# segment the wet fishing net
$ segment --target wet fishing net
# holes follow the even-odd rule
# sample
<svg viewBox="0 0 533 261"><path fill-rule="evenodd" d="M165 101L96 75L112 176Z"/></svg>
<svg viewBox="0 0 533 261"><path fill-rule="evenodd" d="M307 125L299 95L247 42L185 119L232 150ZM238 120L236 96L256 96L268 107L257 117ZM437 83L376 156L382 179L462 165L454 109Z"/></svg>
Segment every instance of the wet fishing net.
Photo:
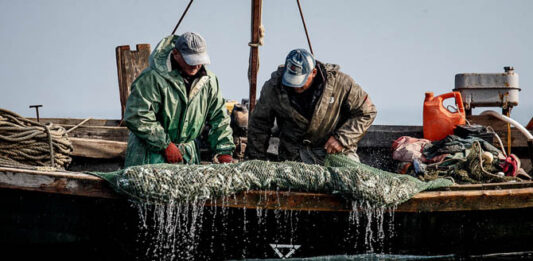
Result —
<svg viewBox="0 0 533 261"><path fill-rule="evenodd" d="M188 202L196 200L213 199L231 195L248 190L268 190L293 191L337 194L352 200L365 200L380 206L393 206L408 200L417 193L424 190L448 186L454 184L449 180L439 178L428 182L424 182L410 176L396 174L377 169L361 163L355 162L343 156L335 155L329 155L324 166L293 162L273 162L253 160L230 164L190 165L161 164L134 166L114 172L104 173L91 173L108 181L116 191L139 201L153 203Z"/></svg>

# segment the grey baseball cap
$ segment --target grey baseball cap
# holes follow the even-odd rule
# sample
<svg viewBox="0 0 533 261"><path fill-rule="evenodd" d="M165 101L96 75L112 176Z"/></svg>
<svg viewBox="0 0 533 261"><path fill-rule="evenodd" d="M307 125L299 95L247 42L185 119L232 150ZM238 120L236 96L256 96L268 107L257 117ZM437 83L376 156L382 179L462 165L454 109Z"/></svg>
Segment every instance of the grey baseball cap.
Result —
<svg viewBox="0 0 533 261"><path fill-rule="evenodd" d="M297 88L302 87L306 83L309 76L312 72L316 65L315 57L305 49L295 49L290 52L287 56L285 64L285 67L282 79L282 84L285 86Z"/></svg>
<svg viewBox="0 0 533 261"><path fill-rule="evenodd" d="M204 38L198 34L191 32L186 32L178 37L175 41L175 47L181 54L187 64L192 66L199 65L210 64L210 59L207 53L207 47L206 42Z"/></svg>

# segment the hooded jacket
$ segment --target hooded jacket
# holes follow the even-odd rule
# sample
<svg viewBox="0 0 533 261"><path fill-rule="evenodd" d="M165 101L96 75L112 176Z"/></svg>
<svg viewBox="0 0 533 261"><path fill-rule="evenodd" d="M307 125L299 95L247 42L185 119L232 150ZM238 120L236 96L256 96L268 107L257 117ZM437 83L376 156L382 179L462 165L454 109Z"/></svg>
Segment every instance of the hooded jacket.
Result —
<svg viewBox="0 0 533 261"><path fill-rule="evenodd" d="M195 164L200 162L197 146L194 140L200 135L205 123L210 125L208 144L213 151L218 154L231 154L235 147L233 143L230 121L223 98L221 96L217 77L204 66L206 74L196 79L188 92L179 70L172 70L171 61L171 52L174 47L174 41L178 36L172 35L161 40L149 57L149 67L142 72L132 84L131 93L127 100L124 121L130 132L125 162L126 167L136 165L162 163L166 162L163 152L172 141L178 146L184 158L185 163Z"/></svg>
<svg viewBox="0 0 533 261"><path fill-rule="evenodd" d="M339 71L340 66L332 64L324 64L325 72L325 86L319 101L317 102L310 120L299 113L290 103L288 92L281 84L281 79L284 69L281 65L277 71L273 72L270 80L265 83L262 89L260 98L251 116L248 133L247 154L249 158L260 159L267 159L267 151L272 128L276 119L280 132L279 156L281 160L301 161L300 150L304 148L319 149L323 150L324 145L330 136L334 136L344 147L343 154L356 154L357 144L371 125L377 114L377 110L365 91L349 76Z"/></svg>

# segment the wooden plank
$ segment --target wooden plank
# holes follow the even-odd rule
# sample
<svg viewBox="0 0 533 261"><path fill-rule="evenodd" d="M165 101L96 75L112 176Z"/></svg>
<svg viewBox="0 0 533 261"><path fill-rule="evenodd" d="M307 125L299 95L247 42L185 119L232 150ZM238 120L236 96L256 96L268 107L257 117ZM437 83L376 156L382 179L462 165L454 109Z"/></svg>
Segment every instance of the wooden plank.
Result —
<svg viewBox="0 0 533 261"><path fill-rule="evenodd" d="M505 146L507 146L507 133L508 135L507 127L507 123L504 122L490 115L476 115L472 116L468 116L467 118L471 124L479 124L485 126L491 126L500 137ZM525 136L519 131L515 128L511 128L511 147L522 147L527 148L527 140ZM494 140L494 144L496 144L497 140ZM529 131L533 134L533 130Z"/></svg>
<svg viewBox="0 0 533 261"><path fill-rule="evenodd" d="M358 147L366 147L387 148L391 148L393 141L402 136L409 136L413 137L422 138L423 136L423 130L422 126L405 126L383 125L372 125L370 127L365 135L358 144Z"/></svg>
<svg viewBox="0 0 533 261"><path fill-rule="evenodd" d="M43 123L47 123L49 122L55 124L64 125L68 125L73 126L78 124L85 120L86 119L66 118L40 118L40 122ZM86 122L83 126L119 126L120 122L120 120L98 119L90 119L90 120ZM36 118L27 118L34 121L36 121Z"/></svg>
<svg viewBox="0 0 533 261"><path fill-rule="evenodd" d="M0 188L7 189L11 189L29 191L35 191L49 193L71 195L99 198L120 198L105 181L97 177L81 173L72 172L44 171L0 167Z"/></svg>
<svg viewBox="0 0 533 261"><path fill-rule="evenodd" d="M123 118L127 99L130 93L130 87L132 83L143 70L149 66L150 44L137 44L136 47L137 50L131 51L129 45L116 47L116 54L117 70L119 86L120 97L121 107L121 119Z"/></svg>
<svg viewBox="0 0 533 261"><path fill-rule="evenodd" d="M505 189L524 188L533 187L533 181L525 181L521 182L505 182L497 183L475 184L467 184L455 185L448 187L438 189L438 191L462 191L485 190L498 190Z"/></svg>
<svg viewBox="0 0 533 261"><path fill-rule="evenodd" d="M527 138L518 130L514 128L511 128L511 144L512 148L526 148L528 147L527 142ZM504 131L496 131L505 147L507 147L507 138L508 134L506 130ZM496 144L497 140L494 140L494 144ZM529 131L532 133L533 135L533 131Z"/></svg>
<svg viewBox="0 0 533 261"><path fill-rule="evenodd" d="M518 189L513 189L482 191L455 191L433 192L425 192L417 194L413 198L394 209L397 212L436 212L459 211L487 210L527 208L533 207L533 188L522 188ZM256 208L289 210L304 211L331 211L335 212L352 210L350 204L338 196L322 194L295 192L253 191L249 191L235 196L227 197L223 200L210 201L205 205L210 206L220 206L236 208L245 208L252 209Z"/></svg>
<svg viewBox="0 0 533 261"><path fill-rule="evenodd" d="M69 138L74 138L97 139L103 140L118 141L127 142L128 139L129 131L126 127L120 127L98 126L80 126L69 133ZM74 125L61 125L67 129L74 127Z"/></svg>
<svg viewBox="0 0 533 261"><path fill-rule="evenodd" d="M112 141L104 140L93 139L77 138L68 138L72 143L74 147L74 151L72 153L73 156L77 156L90 158L105 159L110 159L119 157L124 158L127 146L127 142Z"/></svg>
<svg viewBox="0 0 533 261"><path fill-rule="evenodd" d="M533 188L521 188L519 189L489 190L487 191L461 191L439 192L427 192L418 194L408 201L400 205L396 210L399 212L433 212L437 211L441 212L450 211L464 211L487 210L510 209L530 208L533 207Z"/></svg>
<svg viewBox="0 0 533 261"><path fill-rule="evenodd" d="M507 131L507 123L504 122L490 115L469 115L471 116L467 116L467 120L472 124L477 124L485 126L490 126L496 131Z"/></svg>
<svg viewBox="0 0 533 261"><path fill-rule="evenodd" d="M479 185L460 185L466 188L492 187L492 190L444 191L423 192L416 195L410 200L398 206L395 211L400 212L464 211L477 210L515 209L533 207L533 188L529 182L529 187L502 189L498 189L487 184ZM77 172L43 171L0 167L0 188L25 190L103 198L119 198L103 180L97 177ZM206 206L222 206L224 201L224 206L236 208L257 208L307 211L351 211L351 205L340 197L334 195L313 193L295 192L259 191L247 191L234 196L229 196L223 201L219 199L208 202ZM497 186L504 187L513 184L501 183Z"/></svg>

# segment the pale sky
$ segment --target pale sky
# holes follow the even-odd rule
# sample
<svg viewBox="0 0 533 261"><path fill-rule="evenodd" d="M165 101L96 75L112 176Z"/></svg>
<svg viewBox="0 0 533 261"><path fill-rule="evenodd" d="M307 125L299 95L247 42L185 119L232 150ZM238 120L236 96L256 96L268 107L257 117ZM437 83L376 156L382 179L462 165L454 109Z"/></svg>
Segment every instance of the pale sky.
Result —
<svg viewBox="0 0 533 261"><path fill-rule="evenodd" d="M368 92L378 109L376 124L422 125L422 107L425 91L433 91L436 95L452 91L454 87L454 76L458 73L502 73L504 66L513 66L520 77L520 103L511 116L521 123L526 125L533 115L533 1L525 0L506 1L482 0L458 1L412 0L408 1L390 0L359 1L355 0L301 0L315 55L319 61L339 64L342 71L350 75ZM115 46L148 43L155 47L158 41L171 32L189 0L154 0L150 1L100 0L0 0L0 48L3 52L0 61L0 107L27 116L35 116L29 105L42 103L41 117L99 118L120 119L120 106L115 55ZM247 75L250 34L250 0L195 0L177 33L189 31L198 32L206 38L212 63L209 67L219 78L224 98L240 100L248 97ZM270 74L284 59L289 50L308 47L295 0L263 0L263 24L266 30L264 44L260 49L261 63L258 80L258 93ZM490 109L501 111L496 108L481 108L474 112Z"/></svg>

